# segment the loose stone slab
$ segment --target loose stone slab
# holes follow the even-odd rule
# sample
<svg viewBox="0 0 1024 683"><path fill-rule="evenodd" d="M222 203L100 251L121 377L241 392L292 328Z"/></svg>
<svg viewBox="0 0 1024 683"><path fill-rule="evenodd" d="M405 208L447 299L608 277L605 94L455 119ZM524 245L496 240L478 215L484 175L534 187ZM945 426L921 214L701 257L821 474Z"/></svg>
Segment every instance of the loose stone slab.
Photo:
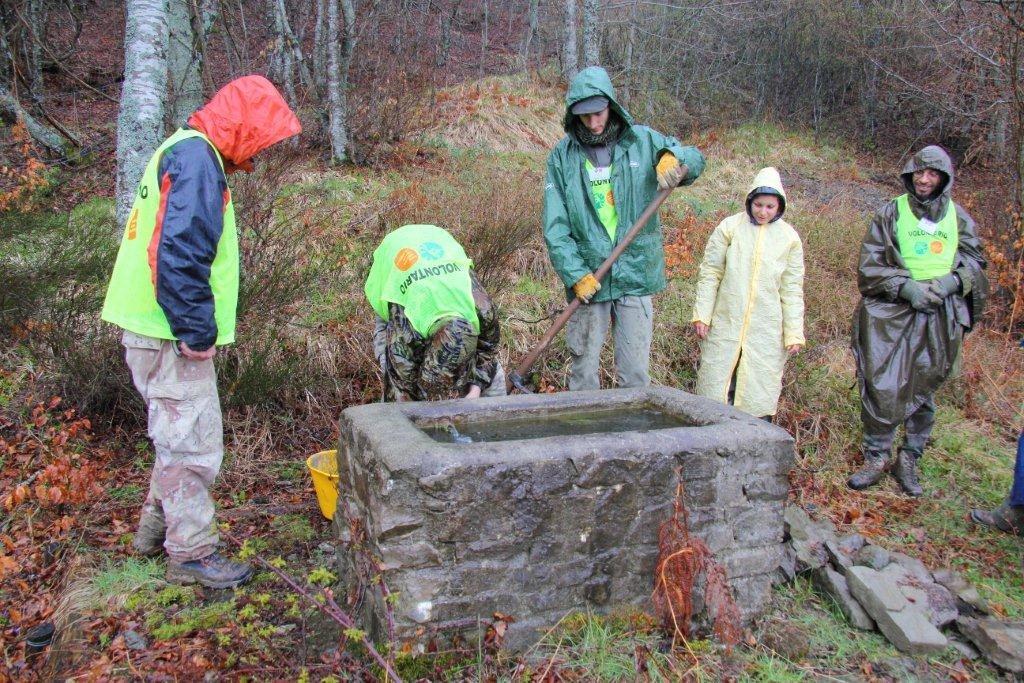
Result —
<svg viewBox="0 0 1024 683"><path fill-rule="evenodd" d="M988 604L980 595L976 588L968 583L959 573L948 569L942 569L934 572L935 581L945 587L956 596L958 610L962 615L975 616L989 614L990 610Z"/></svg>
<svg viewBox="0 0 1024 683"><path fill-rule="evenodd" d="M947 640L928 619L923 610L909 604L895 583L882 573L865 566L856 565L848 568L845 573L851 592L875 621L879 629L893 645L904 652L916 654L940 652L948 645Z"/></svg>
<svg viewBox="0 0 1024 683"><path fill-rule="evenodd" d="M818 589L835 600L843 614L852 626L861 630L870 631L876 630L874 622L858 601L852 595L845 577L828 566L825 566L812 571L812 581Z"/></svg>
<svg viewBox="0 0 1024 683"><path fill-rule="evenodd" d="M1024 673L1024 624L1017 622L1003 622L989 617L978 619L967 617L960 617L957 621L957 629L978 648L985 657L1000 667L1015 674Z"/></svg>
<svg viewBox="0 0 1024 683"><path fill-rule="evenodd" d="M918 580L923 583L930 583L934 581L931 571L918 559L900 552L890 552L889 555L892 563L904 568Z"/></svg>
<svg viewBox="0 0 1024 683"><path fill-rule="evenodd" d="M894 561L883 569L880 574L890 579L898 588L911 605L921 608L934 626L941 627L954 621L959 615L956 598L943 586L930 580L923 580L918 568L912 563L900 564L893 553Z"/></svg>
<svg viewBox="0 0 1024 683"><path fill-rule="evenodd" d="M863 546L860 550L855 553L853 560L853 564L858 565L867 566L877 571L884 569L891 561L890 553L886 549L870 543Z"/></svg>
<svg viewBox="0 0 1024 683"><path fill-rule="evenodd" d="M387 587L397 598L393 617L397 638L410 641L429 631L477 630L477 617L487 622L496 611L514 617L504 643L513 650L528 646L569 611L590 609L601 614L622 605L649 607L657 559L659 526L670 518L678 480L685 484L690 531L712 549L727 573L745 620L759 614L769 597L771 582L783 560L783 510L794 454L793 441L784 430L715 402L664 387L567 393L425 403L372 404L345 409L339 422L339 512L335 517L340 573L365 588L362 626L381 634L387 611L375 584L358 570L360 553L347 539L352 525L359 531L360 548L380 562ZM484 435L487 440L470 444L452 443L444 425L452 422L461 434ZM656 414L652 422L622 423L636 414ZM693 604L703 607L702 588L698 585Z"/></svg>
<svg viewBox="0 0 1024 683"><path fill-rule="evenodd" d="M785 531L795 556L795 571L799 573L816 570L826 565L829 559L828 545L836 542L834 526L827 520L813 521L804 509L796 505L788 505L784 513Z"/></svg>
<svg viewBox="0 0 1024 683"><path fill-rule="evenodd" d="M875 570L865 566L855 565L846 569L846 576L852 593L871 615L883 611L900 611L907 607L908 603L896 585L887 577Z"/></svg>

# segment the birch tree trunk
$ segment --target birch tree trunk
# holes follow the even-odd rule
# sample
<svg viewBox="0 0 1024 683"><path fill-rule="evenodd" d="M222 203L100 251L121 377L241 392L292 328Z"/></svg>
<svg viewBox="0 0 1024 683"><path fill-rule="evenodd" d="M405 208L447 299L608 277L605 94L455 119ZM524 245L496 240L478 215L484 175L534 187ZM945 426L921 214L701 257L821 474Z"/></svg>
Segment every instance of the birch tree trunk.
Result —
<svg viewBox="0 0 1024 683"><path fill-rule="evenodd" d="M599 0L583 0L582 34L583 48L583 66L590 66L600 65L600 34L599 25L600 21L599 10Z"/></svg>
<svg viewBox="0 0 1024 683"><path fill-rule="evenodd" d="M480 75L483 76L485 69L485 60L488 44L489 20L489 0L482 0L482 16L481 39L481 47L479 69Z"/></svg>
<svg viewBox="0 0 1024 683"><path fill-rule="evenodd" d="M314 39L312 76L316 83L326 83L326 65L327 61L326 10L326 0L316 0L316 16L314 28Z"/></svg>
<svg viewBox="0 0 1024 683"><path fill-rule="evenodd" d="M632 104L631 99L632 92L631 87L633 81L634 61L634 53L636 40L637 4L638 0L634 0L629 12L628 26L625 50L623 87L622 88L623 101L629 106Z"/></svg>
<svg viewBox="0 0 1024 683"><path fill-rule="evenodd" d="M327 0L328 34L328 57L327 80L329 108L329 136L331 144L331 162L335 164L343 163L348 157L349 138L347 118L347 92L350 66L355 44L355 11L351 0ZM339 22L338 2L340 1L342 15ZM343 29L343 37L339 41ZM340 25L343 20L344 26Z"/></svg>
<svg viewBox="0 0 1024 683"><path fill-rule="evenodd" d="M66 155L68 151L68 147L64 140L56 131L32 117L20 104L3 83L0 83L0 115L11 120L21 120L25 125L28 132L34 140L57 154Z"/></svg>
<svg viewBox="0 0 1024 683"><path fill-rule="evenodd" d="M126 4L125 73L121 94L117 134L117 220L120 225L126 221L138 183L147 162L164 137L163 123L167 88L167 63L166 56L168 37L167 10L166 0L132 0Z"/></svg>
<svg viewBox="0 0 1024 683"><path fill-rule="evenodd" d="M533 41L537 33L539 8L539 0L529 0L528 13L528 25L522 41L520 52L521 60L524 66L529 66L530 49Z"/></svg>
<svg viewBox="0 0 1024 683"><path fill-rule="evenodd" d="M459 7L461 0L455 0L452 4L450 13L441 13L441 38L437 58L435 63L437 67L442 67L447 64L450 52L452 41L452 31L453 25L458 15Z"/></svg>
<svg viewBox="0 0 1024 683"><path fill-rule="evenodd" d="M297 68L302 81L306 88L316 94L319 89L317 84L313 79L301 46L301 41L296 36L291 26L284 0L276 0L277 12L281 22L282 37L284 50L290 54L288 63ZM293 94L293 105L294 103L294 92Z"/></svg>
<svg viewBox="0 0 1024 683"><path fill-rule="evenodd" d="M0 118L10 121L22 121L31 137L37 142L49 150L63 156L69 152L69 146L57 131L34 117L24 109L12 89L17 83L13 67L16 62L14 52L4 34L0 31ZM4 8L0 8L0 19L11 19Z"/></svg>
<svg viewBox="0 0 1024 683"><path fill-rule="evenodd" d="M175 129L185 123L189 115L204 104L202 77L205 54L206 37L215 19L218 8L216 0L207 0L199 10L200 16L194 16L190 3L185 0L168 0L168 44L167 57L169 86L167 120L167 129Z"/></svg>
<svg viewBox="0 0 1024 683"><path fill-rule="evenodd" d="M576 25L576 0L564 0L564 38L562 54L562 74L567 81L572 79L579 70L578 65L577 30Z"/></svg>
<svg viewBox="0 0 1024 683"><path fill-rule="evenodd" d="M25 8L26 12L27 32L24 44L26 72L24 75L32 98L37 104L41 101L43 93L42 68L42 45L45 38L45 30L47 11L42 0L28 0Z"/></svg>

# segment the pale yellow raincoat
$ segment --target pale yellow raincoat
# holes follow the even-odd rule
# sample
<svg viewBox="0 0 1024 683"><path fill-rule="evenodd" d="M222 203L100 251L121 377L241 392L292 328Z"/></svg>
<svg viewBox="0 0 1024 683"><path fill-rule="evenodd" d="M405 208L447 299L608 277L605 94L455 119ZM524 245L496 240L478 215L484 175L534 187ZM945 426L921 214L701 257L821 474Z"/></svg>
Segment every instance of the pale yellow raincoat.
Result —
<svg viewBox="0 0 1024 683"><path fill-rule="evenodd" d="M734 406L756 416L775 415L789 346L805 344L803 329L803 251L800 238L792 226L780 218L763 226L756 225L745 211L726 218L717 227L709 239L699 273L692 320L709 325L709 334L702 344L696 391L700 395L725 403L734 371L736 375ZM770 186L786 198L777 169L768 167L758 173L750 189Z"/></svg>

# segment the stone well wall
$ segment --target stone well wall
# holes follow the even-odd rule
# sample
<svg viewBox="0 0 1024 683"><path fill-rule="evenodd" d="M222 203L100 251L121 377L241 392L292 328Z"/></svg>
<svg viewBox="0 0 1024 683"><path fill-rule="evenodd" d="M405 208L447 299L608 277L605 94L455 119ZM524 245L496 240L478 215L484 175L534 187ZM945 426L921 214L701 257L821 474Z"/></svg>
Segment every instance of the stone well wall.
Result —
<svg viewBox="0 0 1024 683"><path fill-rule="evenodd" d="M691 531L704 540L724 566L745 619L761 611L783 554L783 509L794 452L792 440L784 430L725 406L673 389L653 388L644 390L613 390L428 403L376 404L347 408L341 416L339 449L340 499L335 521L343 583L364 581L363 624L380 634L384 603L353 560L368 551L382 564L387 587L398 596L394 613L396 636L411 639L429 630L453 630L500 612L516 618L505 637L511 648L525 647L570 610L605 612L619 605L650 606L659 525L670 517L679 472L685 483ZM692 426L637 432L603 433L469 444L439 443L417 427L449 418L459 422L546 414L562 410L629 409L645 403L682 417ZM351 548L348 517L366 534L357 551Z"/></svg>

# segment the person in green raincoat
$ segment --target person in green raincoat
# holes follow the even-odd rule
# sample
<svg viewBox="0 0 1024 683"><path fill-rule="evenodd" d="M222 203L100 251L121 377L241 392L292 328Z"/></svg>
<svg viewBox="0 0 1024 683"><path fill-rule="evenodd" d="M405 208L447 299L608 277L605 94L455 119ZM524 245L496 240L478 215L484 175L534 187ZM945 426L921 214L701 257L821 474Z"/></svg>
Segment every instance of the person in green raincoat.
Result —
<svg viewBox="0 0 1024 683"><path fill-rule="evenodd" d="M782 218L786 208L786 195L776 168L766 167L757 174L746 197L744 211L728 217L717 226L709 239L699 271L692 321L697 335L703 342L695 393L739 408L769 421L775 416L787 356L798 352L805 343L803 324L804 305L803 290L804 265L802 243L794 228Z"/></svg>
<svg viewBox="0 0 1024 683"><path fill-rule="evenodd" d="M652 296L666 286L661 230L657 216L653 216L600 283L593 274L656 195L659 188L693 183L704 169L704 156L694 147L683 147L676 139L636 123L618 102L608 74L601 67L588 67L574 77L567 92L564 122L565 136L548 155L543 214L544 235L552 265L566 288L568 298L579 297L583 303L568 322L566 336L571 357L570 390L599 389L599 356L610 325L614 328L616 377L619 387L640 387L649 385L648 369L653 322Z"/></svg>
<svg viewBox="0 0 1024 683"><path fill-rule="evenodd" d="M947 153L938 146L927 146L915 154L905 165L900 177L907 192L884 205L873 219L862 243L857 281L862 297L853 318L852 348L856 361L863 428L863 467L850 478L848 484L853 489L864 489L879 482L890 460L896 431L901 422L906 433L891 472L907 495L920 496L923 492L917 476L917 465L935 422L934 392L955 371L964 335L978 320L987 296L986 263L972 217L951 198L955 170Z"/></svg>

